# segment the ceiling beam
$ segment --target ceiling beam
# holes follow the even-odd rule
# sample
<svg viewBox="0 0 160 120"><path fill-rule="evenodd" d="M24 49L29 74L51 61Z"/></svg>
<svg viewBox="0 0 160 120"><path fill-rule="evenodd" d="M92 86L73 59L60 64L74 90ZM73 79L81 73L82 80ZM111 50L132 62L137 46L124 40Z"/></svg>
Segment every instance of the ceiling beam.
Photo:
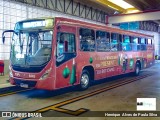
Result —
<svg viewBox="0 0 160 120"><path fill-rule="evenodd" d="M153 11L149 12L144 12L138 13L128 14L124 14L118 15L110 16L107 18L108 22L108 24L121 23L126 22L141 21L157 20L160 20L160 11Z"/></svg>
<svg viewBox="0 0 160 120"><path fill-rule="evenodd" d="M152 21L160 25L160 21L156 20Z"/></svg>
<svg viewBox="0 0 160 120"><path fill-rule="evenodd" d="M148 7L149 7L151 6L152 5L145 0L142 0L142 3Z"/></svg>
<svg viewBox="0 0 160 120"><path fill-rule="evenodd" d="M98 4L94 1L96 0L73 0L74 2L83 4L84 5L90 6L91 8L91 6L96 9L101 10L105 12L110 15L112 15L113 14L115 10L112 9L101 4Z"/></svg>

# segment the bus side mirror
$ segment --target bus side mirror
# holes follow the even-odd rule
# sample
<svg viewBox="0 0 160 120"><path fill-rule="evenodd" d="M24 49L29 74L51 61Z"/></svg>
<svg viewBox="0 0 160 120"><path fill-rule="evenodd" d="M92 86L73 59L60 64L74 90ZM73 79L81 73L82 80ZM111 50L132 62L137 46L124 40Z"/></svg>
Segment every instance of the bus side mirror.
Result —
<svg viewBox="0 0 160 120"><path fill-rule="evenodd" d="M3 36L2 39L3 45L5 42L5 36Z"/></svg>
<svg viewBox="0 0 160 120"><path fill-rule="evenodd" d="M5 30L2 34L2 41L4 45L5 41L5 37L4 34L7 32L12 32L16 34L17 36L18 34L19 33L13 30Z"/></svg>

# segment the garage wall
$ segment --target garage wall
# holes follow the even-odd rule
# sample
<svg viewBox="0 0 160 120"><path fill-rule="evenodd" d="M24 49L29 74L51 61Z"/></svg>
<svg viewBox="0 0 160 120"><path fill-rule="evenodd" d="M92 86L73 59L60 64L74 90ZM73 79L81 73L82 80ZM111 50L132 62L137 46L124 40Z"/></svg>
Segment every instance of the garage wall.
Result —
<svg viewBox="0 0 160 120"><path fill-rule="evenodd" d="M33 6L26 4L21 3L8 0L0 0L0 60L8 60L9 58L10 45L11 39L12 34L9 33L5 34L6 38L5 45L2 44L2 32L5 30L10 29L14 29L14 26L17 21L23 20L28 18L45 17L60 16L64 17L71 18L84 21L99 24L105 24L101 23L86 19L77 17L75 16L64 14L60 12L57 12L55 11L42 8Z"/></svg>
<svg viewBox="0 0 160 120"><path fill-rule="evenodd" d="M8 1L0 0L0 59L9 59L10 43L11 34L9 33L6 34L6 41L4 46L2 43L2 32L5 30L9 29L13 29L16 22L20 20L25 19L27 17L26 10L27 10L25 5L24 7L23 5L22 5L9 2Z"/></svg>
<svg viewBox="0 0 160 120"><path fill-rule="evenodd" d="M4 46L2 43L2 32L5 30L10 29L14 29L14 26L17 21L23 20L29 18L44 17L61 16L71 18L88 22L99 24L104 24L102 23L96 22L91 20L85 19L70 15L64 14L60 12L57 12L55 11L42 8L29 5L21 3L8 0L0 0L0 60L7 60L9 59L10 43L12 34L7 33L6 36L6 41ZM139 30L135 32L138 32L143 33L151 35L154 35L155 43L155 52L156 54L160 54L160 46L159 39L160 41L160 36L158 33L154 32L148 32L141 30Z"/></svg>

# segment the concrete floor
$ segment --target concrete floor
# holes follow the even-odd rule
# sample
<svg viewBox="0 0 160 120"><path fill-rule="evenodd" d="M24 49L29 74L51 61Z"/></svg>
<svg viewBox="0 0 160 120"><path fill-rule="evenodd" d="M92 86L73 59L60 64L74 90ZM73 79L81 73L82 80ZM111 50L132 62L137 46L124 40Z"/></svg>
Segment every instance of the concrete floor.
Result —
<svg viewBox="0 0 160 120"><path fill-rule="evenodd" d="M81 108L87 109L90 111L136 111L136 99L139 98L156 98L157 102L157 111L160 111L160 63L158 63L149 69L144 70L141 74L155 73L155 74L131 83L103 92L100 93L74 102L70 102L69 104L65 105L64 104L61 108L70 110L75 111ZM129 77L124 77L119 80L118 79L113 81L108 82L90 87L88 90L84 91L74 91L66 93L60 95L56 95L59 94L58 90L55 96L55 92L51 91L37 90L31 90L15 94L2 97L0 97L0 111L33 111L38 110L42 108L56 104L66 100L73 99L79 96L83 96L84 95L89 94L94 91L97 91L102 88L108 87L114 84L119 83L124 80L129 80L133 78L128 76ZM71 115L66 115L65 113L55 112L55 114L59 114L62 116L71 116L71 117L56 117L55 119L63 119L67 120L74 119L98 120L100 119L104 120L108 120L108 118L106 117L72 117L73 116ZM132 120L136 119L143 120L143 119L147 120L159 120L160 118L153 118L149 117L149 118L145 117L137 118L139 117L132 118L124 117L126 118L119 117L118 120L128 120L128 119ZM46 117L48 118L43 118L41 119L46 119L48 120L53 118ZM113 117L112 118L110 116L109 120L111 119L117 119ZM50 112L46 112L46 114L50 115ZM87 114L87 111L86 113L83 114Z"/></svg>

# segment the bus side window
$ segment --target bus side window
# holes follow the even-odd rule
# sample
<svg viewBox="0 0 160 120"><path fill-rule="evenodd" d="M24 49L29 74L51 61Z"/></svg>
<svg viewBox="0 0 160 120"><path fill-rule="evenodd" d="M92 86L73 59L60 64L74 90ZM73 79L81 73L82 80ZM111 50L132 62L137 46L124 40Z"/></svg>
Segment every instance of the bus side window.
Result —
<svg viewBox="0 0 160 120"><path fill-rule="evenodd" d="M111 51L118 51L118 34L116 33L111 33Z"/></svg>
<svg viewBox="0 0 160 120"><path fill-rule="evenodd" d="M64 53L71 53L76 52L75 37L75 35L70 33L58 33L57 36L58 34L57 45L57 56L59 56L63 54Z"/></svg>
<svg viewBox="0 0 160 120"><path fill-rule="evenodd" d="M118 36L118 51L122 51L122 35L120 33Z"/></svg>
<svg viewBox="0 0 160 120"><path fill-rule="evenodd" d="M142 51L147 49L146 46L146 39L145 38L141 38L140 42L141 46L141 49Z"/></svg>
<svg viewBox="0 0 160 120"><path fill-rule="evenodd" d="M132 49L133 51L137 51L138 38L139 37L131 37L131 41Z"/></svg>
<svg viewBox="0 0 160 120"><path fill-rule="evenodd" d="M57 35L57 56L59 56L63 54L64 52L64 38L63 34L59 33Z"/></svg>
<svg viewBox="0 0 160 120"><path fill-rule="evenodd" d="M95 51L95 34L94 30L86 28L80 28L79 33L80 37L79 35L80 43L80 50L83 51Z"/></svg>
<svg viewBox="0 0 160 120"><path fill-rule="evenodd" d="M152 39L148 39L148 42L146 42L150 45L152 45Z"/></svg>
<svg viewBox="0 0 160 120"><path fill-rule="evenodd" d="M148 43L148 39L146 37L145 42L146 46Z"/></svg>
<svg viewBox="0 0 160 120"><path fill-rule="evenodd" d="M106 32L106 38L107 36L106 43L106 51L110 51L111 50L110 45L110 33L108 32Z"/></svg>
<svg viewBox="0 0 160 120"><path fill-rule="evenodd" d="M96 31L96 41L97 45L96 43L97 47L97 51L110 51L110 46L109 42L110 34L108 32L100 31Z"/></svg>
<svg viewBox="0 0 160 120"><path fill-rule="evenodd" d="M137 51L140 51L141 49L141 41L140 43L141 38L138 38Z"/></svg>
<svg viewBox="0 0 160 120"><path fill-rule="evenodd" d="M122 48L123 46L123 51L131 51L132 49L130 42L131 42L131 37L127 35L123 35L123 41Z"/></svg>

